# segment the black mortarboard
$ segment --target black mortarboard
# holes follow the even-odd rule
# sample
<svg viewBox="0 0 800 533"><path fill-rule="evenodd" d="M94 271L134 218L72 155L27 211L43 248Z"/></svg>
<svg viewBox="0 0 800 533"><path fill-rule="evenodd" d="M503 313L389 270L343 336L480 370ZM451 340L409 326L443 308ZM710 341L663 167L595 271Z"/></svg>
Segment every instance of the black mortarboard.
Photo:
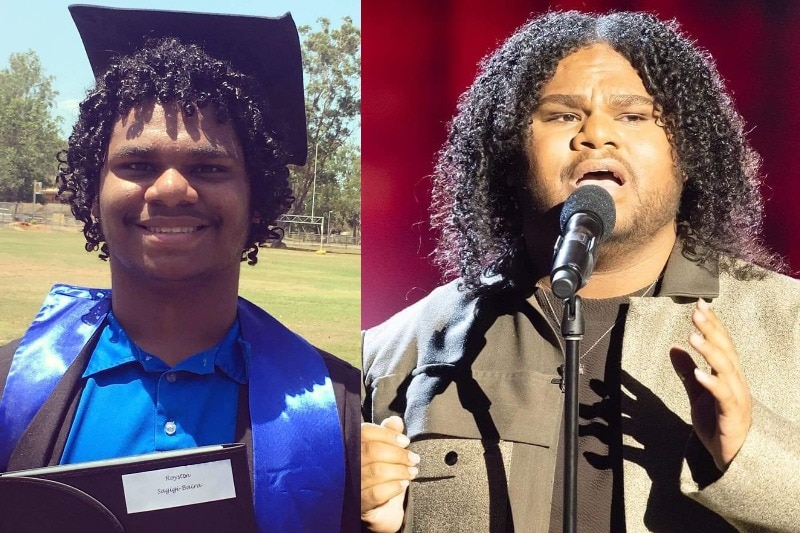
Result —
<svg viewBox="0 0 800 533"><path fill-rule="evenodd" d="M174 37L186 42L200 45L211 57L227 61L237 70L254 78L264 89L277 120L286 127L284 133L290 163L301 165L306 163L307 145L302 66L299 37L294 21L289 13L276 18L187 12L113 8L85 5L70 5L69 9L79 32L95 77L104 72L112 58L133 53L150 38Z"/></svg>

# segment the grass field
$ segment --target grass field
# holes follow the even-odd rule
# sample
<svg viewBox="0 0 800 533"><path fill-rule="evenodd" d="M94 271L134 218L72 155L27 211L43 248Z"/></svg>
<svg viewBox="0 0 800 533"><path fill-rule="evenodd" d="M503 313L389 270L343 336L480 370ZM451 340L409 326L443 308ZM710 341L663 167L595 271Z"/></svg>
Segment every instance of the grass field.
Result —
<svg viewBox="0 0 800 533"><path fill-rule="evenodd" d="M321 255L308 251L264 248L259 251L259 263L254 267L243 264L241 271L240 295L261 306L286 325L320 348L335 354L359 367L360 297L360 255L329 253ZM0 228L0 275L2 290L0 301L0 345L21 336L36 313L50 287L56 282L95 287L108 287L110 283L108 264L98 259L96 254L84 252L82 233L52 231L37 228L25 231L4 224Z"/></svg>

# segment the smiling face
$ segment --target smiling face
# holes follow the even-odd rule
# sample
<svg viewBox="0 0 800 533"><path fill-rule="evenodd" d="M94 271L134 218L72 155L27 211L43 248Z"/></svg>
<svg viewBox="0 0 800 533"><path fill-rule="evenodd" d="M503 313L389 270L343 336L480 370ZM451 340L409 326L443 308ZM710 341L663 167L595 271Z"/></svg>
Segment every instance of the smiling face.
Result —
<svg viewBox="0 0 800 533"><path fill-rule="evenodd" d="M678 208L682 186L666 131L659 120L659 112L635 70L625 58L605 44L597 44L579 50L560 61L552 79L544 85L538 104L531 118L526 151L530 172L526 186L530 200L526 214L525 228L535 227L535 218L563 202L577 187L588 184L600 185L612 195L617 210L616 225L609 243L637 245L675 234L674 221Z"/></svg>
<svg viewBox="0 0 800 533"><path fill-rule="evenodd" d="M101 171L98 206L103 232L109 247L113 278L144 279L170 281L238 276L240 261L251 219L249 203L249 181L240 144L231 125L218 123L213 109L209 106L186 118L174 105L151 105L118 119L111 135L106 161Z"/></svg>

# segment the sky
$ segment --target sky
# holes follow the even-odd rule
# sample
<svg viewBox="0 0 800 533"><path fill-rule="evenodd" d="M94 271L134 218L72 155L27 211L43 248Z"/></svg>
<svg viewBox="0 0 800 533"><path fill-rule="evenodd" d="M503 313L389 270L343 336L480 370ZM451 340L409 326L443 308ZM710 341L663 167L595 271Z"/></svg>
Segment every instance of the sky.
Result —
<svg viewBox="0 0 800 533"><path fill-rule="evenodd" d="M77 106L93 82L91 70L78 33L68 12L67 6L76 3L86 3L113 7L144 8L268 16L278 16L289 11L298 26L305 25L317 26L316 22L321 16L330 19L334 27L339 26L343 16L351 16L356 26L361 27L360 0L191 0L104 0L100 2L73 0L49 0L42 2L27 0L0 0L0 69L8 68L8 57L13 53L34 50L41 61L45 74L54 77L54 88L59 94L56 100L55 114L63 117L62 134L67 137L77 116Z"/></svg>

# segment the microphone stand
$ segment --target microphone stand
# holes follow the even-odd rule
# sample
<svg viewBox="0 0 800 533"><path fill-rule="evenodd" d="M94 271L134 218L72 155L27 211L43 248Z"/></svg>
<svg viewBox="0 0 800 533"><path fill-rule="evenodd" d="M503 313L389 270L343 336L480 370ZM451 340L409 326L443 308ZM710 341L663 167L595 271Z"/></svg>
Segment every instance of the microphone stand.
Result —
<svg viewBox="0 0 800 533"><path fill-rule="evenodd" d="M562 318L561 333L565 341L565 368L563 378L565 397L564 444L564 480L563 533L575 533L577 524L577 475L578 453L578 411L579 401L578 396L579 374L579 346L584 334L584 320L582 312L582 304L580 296L574 294L564 300L564 310Z"/></svg>

